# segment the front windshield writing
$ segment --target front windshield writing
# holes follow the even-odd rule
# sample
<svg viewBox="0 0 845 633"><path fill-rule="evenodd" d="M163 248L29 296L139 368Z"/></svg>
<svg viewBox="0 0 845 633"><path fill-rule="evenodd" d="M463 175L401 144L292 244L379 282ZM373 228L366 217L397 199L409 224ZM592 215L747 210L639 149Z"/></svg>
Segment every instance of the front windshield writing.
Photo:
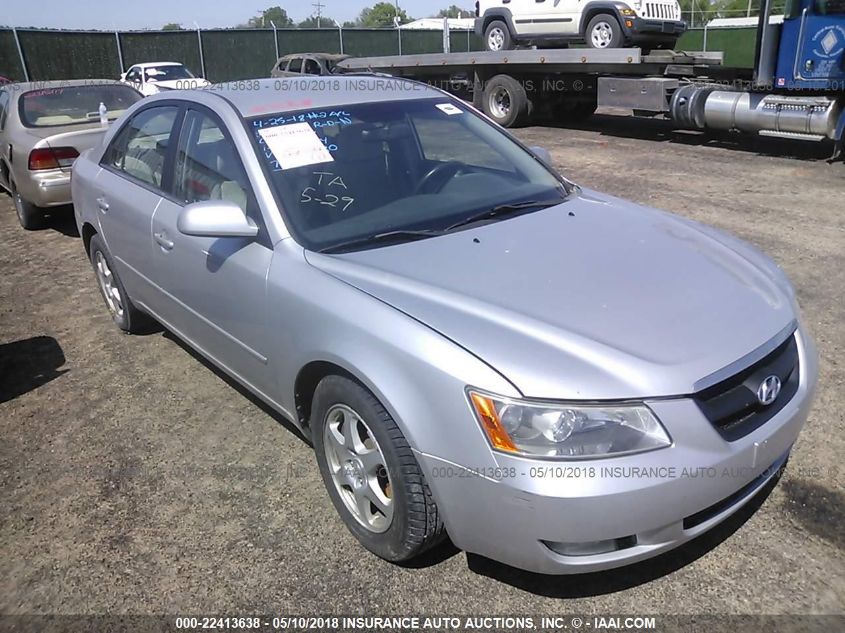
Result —
<svg viewBox="0 0 845 633"><path fill-rule="evenodd" d="M297 238L308 248L316 249L388 231L442 229L489 207L532 199L563 196L563 183L501 131L455 102L442 98L348 105L260 117L251 120L256 146Z"/></svg>

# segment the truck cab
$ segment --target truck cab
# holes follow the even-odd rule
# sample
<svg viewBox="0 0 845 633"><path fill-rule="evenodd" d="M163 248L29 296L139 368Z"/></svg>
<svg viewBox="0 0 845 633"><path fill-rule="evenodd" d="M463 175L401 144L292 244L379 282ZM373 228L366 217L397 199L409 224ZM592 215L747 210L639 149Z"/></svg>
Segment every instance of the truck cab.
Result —
<svg viewBox="0 0 845 633"><path fill-rule="evenodd" d="M492 51L508 50L522 46L564 46L571 42L584 42L591 48L617 48L634 45L639 45L645 48L673 48L678 38L686 29L677 0L630 0L624 1L598 0L479 0L476 4L476 33L483 38L486 49Z"/></svg>

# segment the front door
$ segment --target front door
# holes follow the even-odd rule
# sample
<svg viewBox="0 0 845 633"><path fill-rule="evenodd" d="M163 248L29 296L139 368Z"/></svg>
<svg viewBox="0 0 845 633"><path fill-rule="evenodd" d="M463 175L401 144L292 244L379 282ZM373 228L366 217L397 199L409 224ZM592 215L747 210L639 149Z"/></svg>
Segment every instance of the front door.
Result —
<svg viewBox="0 0 845 633"><path fill-rule="evenodd" d="M159 315L167 325L211 358L260 392L272 392L273 384L268 369L269 341L266 294L266 278L273 254L261 213L236 148L223 124L209 110L188 109L183 123L174 165L173 195L162 200L152 219L152 234L157 280L166 302ZM261 229L255 238L187 236L178 231L178 216L186 204L208 200L224 200L238 204Z"/></svg>
<svg viewBox="0 0 845 633"><path fill-rule="evenodd" d="M845 81L845 0L813 0L804 4L799 13L795 2L791 11L787 13L782 29L778 70L778 87L785 87L825 89L840 89Z"/></svg>

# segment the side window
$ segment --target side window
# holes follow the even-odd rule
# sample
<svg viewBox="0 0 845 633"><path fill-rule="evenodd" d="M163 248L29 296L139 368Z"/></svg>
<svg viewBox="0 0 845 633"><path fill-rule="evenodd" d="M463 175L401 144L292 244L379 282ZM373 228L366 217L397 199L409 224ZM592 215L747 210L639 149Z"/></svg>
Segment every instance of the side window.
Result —
<svg viewBox="0 0 845 633"><path fill-rule="evenodd" d="M236 148L230 139L225 134L216 120L202 112L190 110L186 116L177 153L174 187L175 196L186 203L210 200L226 200L235 203L251 217L256 218L257 210L255 200Z"/></svg>
<svg viewBox="0 0 845 633"><path fill-rule="evenodd" d="M301 73L302 71L302 58L295 58L290 60L288 67L288 72Z"/></svg>
<svg viewBox="0 0 845 633"><path fill-rule="evenodd" d="M845 0L816 0L815 5L815 13L819 15L840 15L845 14Z"/></svg>
<svg viewBox="0 0 845 633"><path fill-rule="evenodd" d="M157 188L161 188L166 156L175 120L179 109L174 106L151 107L135 115L115 137L104 155L103 164Z"/></svg>
<svg viewBox="0 0 845 633"><path fill-rule="evenodd" d="M460 122L461 116L455 116L447 120L435 120L426 116L414 116L412 119L417 132L424 158L430 161L445 161L458 159L454 148L461 147L460 160L467 164L490 169L513 172L514 168L507 160L503 159L497 150L488 144L480 137L465 129ZM440 116L438 111L435 115Z"/></svg>
<svg viewBox="0 0 845 633"><path fill-rule="evenodd" d="M313 59L306 59L305 64L304 73L311 75L320 75L321 71L319 63Z"/></svg>
<svg viewBox="0 0 845 633"><path fill-rule="evenodd" d="M5 90L0 90L0 131L2 131L5 127L6 120L8 111L9 99L9 93Z"/></svg>

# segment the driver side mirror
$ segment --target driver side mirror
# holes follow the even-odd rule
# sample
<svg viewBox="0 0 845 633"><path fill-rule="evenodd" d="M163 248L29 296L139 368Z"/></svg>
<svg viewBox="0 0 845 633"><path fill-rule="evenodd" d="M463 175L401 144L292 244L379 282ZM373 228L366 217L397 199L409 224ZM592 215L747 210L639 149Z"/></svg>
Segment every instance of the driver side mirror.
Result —
<svg viewBox="0 0 845 633"><path fill-rule="evenodd" d="M237 204L224 200L210 200L189 204L182 209L177 220L177 228L183 234L192 236L213 237L255 237L258 233L258 227Z"/></svg>
<svg viewBox="0 0 845 633"><path fill-rule="evenodd" d="M552 167L552 158L550 152L546 149L542 147L538 146L532 146L528 148L533 154L548 165Z"/></svg>

